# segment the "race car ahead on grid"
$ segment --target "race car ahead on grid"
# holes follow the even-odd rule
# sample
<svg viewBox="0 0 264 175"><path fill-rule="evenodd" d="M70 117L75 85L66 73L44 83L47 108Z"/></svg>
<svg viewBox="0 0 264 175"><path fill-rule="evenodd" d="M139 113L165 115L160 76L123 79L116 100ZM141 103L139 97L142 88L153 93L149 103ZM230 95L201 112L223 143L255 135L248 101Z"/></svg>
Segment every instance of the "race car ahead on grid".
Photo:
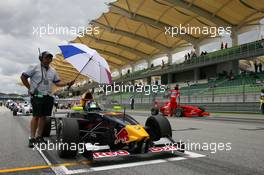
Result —
<svg viewBox="0 0 264 175"><path fill-rule="evenodd" d="M85 144L85 151L81 154L89 160L97 158L136 154L141 154L151 152L157 152L170 151L182 154L184 151L184 144L180 142L175 142L172 138L172 131L171 126L167 118L160 115L152 116L148 117L144 127L137 121L129 115L124 112L111 112L102 110L100 106L95 101L91 101L84 107L78 107L70 112L64 113L55 113L54 117L49 118L53 121L53 126L55 125L57 140L59 147L57 151L60 158L74 158L78 153L77 149L72 150L64 145L77 145L81 143ZM51 122L49 120L44 130L45 136L49 136L51 127Z"/></svg>
<svg viewBox="0 0 264 175"><path fill-rule="evenodd" d="M21 116L25 116L33 114L32 113L32 107L30 103L28 102L24 102L22 103L15 103L15 104L12 110L13 112L13 116L19 116L17 115Z"/></svg>

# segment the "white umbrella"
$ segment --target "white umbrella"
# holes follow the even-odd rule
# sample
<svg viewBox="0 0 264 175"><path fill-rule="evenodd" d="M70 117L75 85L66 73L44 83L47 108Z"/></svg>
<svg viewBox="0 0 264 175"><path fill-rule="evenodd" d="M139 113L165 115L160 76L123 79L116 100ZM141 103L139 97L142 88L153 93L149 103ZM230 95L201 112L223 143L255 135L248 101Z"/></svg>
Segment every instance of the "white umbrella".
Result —
<svg viewBox="0 0 264 175"><path fill-rule="evenodd" d="M95 81L99 83L106 84L111 84L112 82L111 72L110 71L109 66L105 59L99 55L99 53L95 50L90 48L83 44L75 43L70 43L72 44L58 46L60 49L65 59L66 60L70 63L79 71L79 75L76 78L81 74L85 75L89 77Z"/></svg>

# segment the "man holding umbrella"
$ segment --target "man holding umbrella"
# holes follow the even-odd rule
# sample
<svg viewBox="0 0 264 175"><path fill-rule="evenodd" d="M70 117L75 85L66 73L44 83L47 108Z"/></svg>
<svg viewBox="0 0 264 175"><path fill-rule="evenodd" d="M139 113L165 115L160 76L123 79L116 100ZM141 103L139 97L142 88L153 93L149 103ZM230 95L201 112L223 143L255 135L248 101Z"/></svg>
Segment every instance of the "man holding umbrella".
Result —
<svg viewBox="0 0 264 175"><path fill-rule="evenodd" d="M29 68L27 71L22 73L21 78L23 84L27 87L28 91L31 96L31 101L33 109L33 115L30 126L31 131L28 147L34 147L34 144L38 143L45 142L42 136L42 133L45 126L46 116L51 116L54 100L52 96L52 83L59 87L68 86L72 86L75 81L67 82L62 82L59 78L57 73L54 69L49 66L52 61L53 55L46 51L39 55L40 64ZM30 78L30 82L29 84L28 78Z"/></svg>

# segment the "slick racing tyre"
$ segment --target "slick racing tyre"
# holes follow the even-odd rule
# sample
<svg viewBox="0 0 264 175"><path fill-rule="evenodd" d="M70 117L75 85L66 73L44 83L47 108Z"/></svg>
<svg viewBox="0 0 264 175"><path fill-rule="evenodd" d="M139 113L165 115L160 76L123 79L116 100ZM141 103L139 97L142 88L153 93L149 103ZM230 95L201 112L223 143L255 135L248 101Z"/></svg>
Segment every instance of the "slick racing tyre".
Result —
<svg viewBox="0 0 264 175"><path fill-rule="evenodd" d="M57 133L57 140L59 143L59 148L57 151L59 157L64 158L72 158L76 156L77 155L78 149L77 145L79 142L79 128L78 121L75 119L65 118L61 118L63 119L59 121ZM70 149L71 145L73 145L74 143L76 147L75 148L77 149ZM68 146L65 146L66 145Z"/></svg>
<svg viewBox="0 0 264 175"><path fill-rule="evenodd" d="M150 136L150 138L152 141L156 141L163 137L171 137L172 135L172 131L171 126L167 118L160 115L155 115L157 116L150 116L147 120L145 124L146 128L146 130Z"/></svg>

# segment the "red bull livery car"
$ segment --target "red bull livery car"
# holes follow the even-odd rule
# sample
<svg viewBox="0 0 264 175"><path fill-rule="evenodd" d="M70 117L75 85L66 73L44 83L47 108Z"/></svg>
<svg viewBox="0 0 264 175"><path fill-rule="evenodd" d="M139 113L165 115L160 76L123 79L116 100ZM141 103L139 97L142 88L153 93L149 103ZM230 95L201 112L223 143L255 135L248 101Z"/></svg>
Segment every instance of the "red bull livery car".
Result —
<svg viewBox="0 0 264 175"><path fill-rule="evenodd" d="M78 150L67 147L63 148L64 145L70 145L83 143L85 150L82 154L89 160L93 160L93 158L123 155L136 154L152 152L173 151L184 152L184 144L175 142L172 138L172 131L171 126L167 118L159 115L155 116L150 116L146 121L145 126L140 125L136 120L124 112L109 112L101 110L96 103L85 110L68 112L65 117L53 117L56 126L57 140L60 144L60 148L58 151L58 155L63 158L74 157L78 154Z"/></svg>

